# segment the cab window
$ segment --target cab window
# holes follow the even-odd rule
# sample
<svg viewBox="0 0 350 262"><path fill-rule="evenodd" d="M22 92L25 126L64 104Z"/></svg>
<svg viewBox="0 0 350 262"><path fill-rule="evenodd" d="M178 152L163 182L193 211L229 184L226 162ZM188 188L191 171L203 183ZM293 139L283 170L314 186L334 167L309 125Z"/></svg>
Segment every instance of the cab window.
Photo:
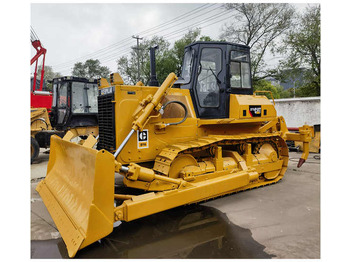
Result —
<svg viewBox="0 0 350 262"><path fill-rule="evenodd" d="M189 83L191 79L192 68L193 58L194 50L187 50L184 55L183 66L182 65L181 77L184 79L185 83Z"/></svg>
<svg viewBox="0 0 350 262"><path fill-rule="evenodd" d="M249 55L247 52L237 51L233 50L235 51L231 51L230 56L230 84L231 88L251 88L250 73L249 59Z"/></svg>
<svg viewBox="0 0 350 262"><path fill-rule="evenodd" d="M197 80L196 89L200 107L218 107L220 102L219 95L219 86L217 82L217 76L222 69L222 50L219 48L203 48L201 53L201 57L197 75L198 75Z"/></svg>
<svg viewBox="0 0 350 262"><path fill-rule="evenodd" d="M98 98L98 88L97 84L92 84L88 83L87 85L87 89L88 105L90 106L89 109L89 113L97 113L98 111L97 96Z"/></svg>
<svg viewBox="0 0 350 262"><path fill-rule="evenodd" d="M58 106L60 108L65 108L67 105L67 83L64 83L60 85L59 89Z"/></svg>
<svg viewBox="0 0 350 262"><path fill-rule="evenodd" d="M75 113L97 113L98 111L97 99L98 93L98 88L97 84L88 83L80 82L72 82L72 112Z"/></svg>
<svg viewBox="0 0 350 262"><path fill-rule="evenodd" d="M58 93L57 86L58 86L57 83L53 83L53 87L52 94L53 94L52 99L52 107L56 107L57 103L57 91Z"/></svg>
<svg viewBox="0 0 350 262"><path fill-rule="evenodd" d="M75 113L84 113L86 108L84 96L86 95L84 95L85 89L84 91L85 83L79 82L72 82L72 112Z"/></svg>

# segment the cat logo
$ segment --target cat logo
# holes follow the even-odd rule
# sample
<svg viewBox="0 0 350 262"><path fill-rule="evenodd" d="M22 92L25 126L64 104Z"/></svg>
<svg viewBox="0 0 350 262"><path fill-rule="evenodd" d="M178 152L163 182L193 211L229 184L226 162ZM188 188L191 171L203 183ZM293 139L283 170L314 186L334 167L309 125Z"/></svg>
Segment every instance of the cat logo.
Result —
<svg viewBox="0 0 350 262"><path fill-rule="evenodd" d="M249 108L249 112L251 117L260 117L261 115L261 107L260 105L252 106L250 104Z"/></svg>
<svg viewBox="0 0 350 262"><path fill-rule="evenodd" d="M146 130L140 131L138 129L137 134L137 148L140 149L148 148L149 147L148 136L148 130L144 129Z"/></svg>

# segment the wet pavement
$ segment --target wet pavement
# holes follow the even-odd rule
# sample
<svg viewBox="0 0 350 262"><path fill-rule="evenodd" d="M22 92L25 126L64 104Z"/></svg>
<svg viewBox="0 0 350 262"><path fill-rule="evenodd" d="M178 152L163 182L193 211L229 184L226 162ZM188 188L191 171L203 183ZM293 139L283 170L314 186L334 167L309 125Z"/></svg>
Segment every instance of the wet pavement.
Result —
<svg viewBox="0 0 350 262"><path fill-rule="evenodd" d="M108 236L78 252L76 258L193 258L271 258L271 255L264 252L265 247L253 239L250 230L242 228L231 223L224 214L213 208L200 205L192 205L181 207L136 220L128 223L121 223L115 227L113 232ZM32 241L31 250L32 258L69 258L64 243L61 239L42 241Z"/></svg>
<svg viewBox="0 0 350 262"><path fill-rule="evenodd" d="M300 170L295 167L301 154L291 151L289 167L283 180L276 184L219 198L199 204L185 206L166 211L130 222L118 222L113 231L110 235L79 251L76 258L320 258L320 159L315 159L311 153L309 159ZM47 164L48 157L44 156L37 163L32 164L31 227L31 258L68 258L65 245L35 188L41 177L46 176L35 165L43 167Z"/></svg>

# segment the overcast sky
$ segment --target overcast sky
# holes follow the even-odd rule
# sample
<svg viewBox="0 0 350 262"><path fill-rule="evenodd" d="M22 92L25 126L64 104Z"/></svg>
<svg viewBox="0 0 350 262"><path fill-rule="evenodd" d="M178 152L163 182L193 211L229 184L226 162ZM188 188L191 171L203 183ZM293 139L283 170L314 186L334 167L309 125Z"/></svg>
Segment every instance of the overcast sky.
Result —
<svg viewBox="0 0 350 262"><path fill-rule="evenodd" d="M65 75L70 75L74 63L78 61L84 62L88 58L98 59L105 65L115 72L117 68L116 60L122 55L129 53L131 45L136 44L136 40L131 37L134 35L149 38L153 35L162 35L172 43L183 35L191 27L202 27L201 34L209 36L214 39L218 39L223 25L229 21L232 14L223 9L220 4L210 3L196 3L186 4L182 3L164 4L127 4L123 3L107 4L45 4L37 3L31 5L31 25L47 51L45 64L53 67L54 71L60 72ZM302 10L308 5L304 4L294 4L298 10ZM35 55L35 50L31 47L31 54ZM173 23L163 24L174 19ZM153 28L153 31L145 31Z"/></svg>

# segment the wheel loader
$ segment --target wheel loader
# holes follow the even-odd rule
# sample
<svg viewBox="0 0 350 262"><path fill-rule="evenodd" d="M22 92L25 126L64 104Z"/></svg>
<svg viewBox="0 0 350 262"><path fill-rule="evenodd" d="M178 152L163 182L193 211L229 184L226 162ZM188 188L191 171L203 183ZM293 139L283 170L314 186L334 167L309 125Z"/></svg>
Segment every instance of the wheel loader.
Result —
<svg viewBox="0 0 350 262"><path fill-rule="evenodd" d="M112 232L114 223L118 221L130 221L179 206L200 202L236 192L276 183L282 179L287 169L288 161L288 153L287 140L303 142L304 151L298 163L298 168L304 163L308 156L309 143L313 135L313 127L306 126L300 127L298 133L289 133L283 116L277 116L274 104L264 95L253 92L250 67L250 47L226 42L196 42L186 46L181 73L177 76L171 72L160 86L146 86L140 81L135 86L125 84L117 72L110 75L110 85L99 86L98 107L99 135L98 139L91 135L81 144L72 143L69 138L51 137L50 155L46 178L38 184L37 189L56 225L66 245L69 256L74 257L77 251L106 236ZM122 176L124 187L116 186L115 180ZM97 142L97 149L93 148Z"/></svg>
<svg viewBox="0 0 350 262"><path fill-rule="evenodd" d="M53 88L51 95L52 99L52 105L49 113L47 108L31 108L31 163L37 158L40 148L46 148L50 147L50 136L55 135L62 137L66 135L71 139L78 136L85 138L90 134L98 135L97 95L98 91L97 80L89 80L85 78L66 76L64 77L56 78L52 80Z"/></svg>

